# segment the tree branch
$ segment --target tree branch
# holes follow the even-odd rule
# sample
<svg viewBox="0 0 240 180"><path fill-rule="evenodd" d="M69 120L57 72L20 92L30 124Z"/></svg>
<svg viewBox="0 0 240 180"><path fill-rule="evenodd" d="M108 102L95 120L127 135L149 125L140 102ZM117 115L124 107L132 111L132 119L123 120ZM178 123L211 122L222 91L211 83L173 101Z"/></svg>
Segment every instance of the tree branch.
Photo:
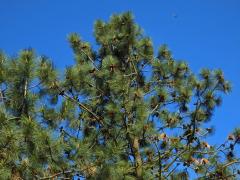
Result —
<svg viewBox="0 0 240 180"><path fill-rule="evenodd" d="M73 172L74 171L71 170L67 171L59 172L47 177L43 177L39 178L40 180L51 179L56 177L60 175L63 175L73 173Z"/></svg>
<svg viewBox="0 0 240 180"><path fill-rule="evenodd" d="M96 70L99 71L99 70L96 66L92 58L82 49L80 49L81 52L88 57L88 58L92 63Z"/></svg>

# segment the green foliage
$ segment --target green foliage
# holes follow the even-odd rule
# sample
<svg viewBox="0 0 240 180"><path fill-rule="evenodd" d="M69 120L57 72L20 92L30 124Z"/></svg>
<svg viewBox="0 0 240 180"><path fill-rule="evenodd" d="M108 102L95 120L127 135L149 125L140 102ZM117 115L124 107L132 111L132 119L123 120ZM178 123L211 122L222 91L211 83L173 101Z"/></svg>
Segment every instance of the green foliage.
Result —
<svg viewBox="0 0 240 180"><path fill-rule="evenodd" d="M44 56L38 58L32 49L22 50L18 56L14 58L8 57L1 52L0 57L0 179L41 179L61 178L70 179L75 176L93 179L189 179L191 174L200 179L218 179L237 178L239 160L236 156L236 146L240 141L240 131L236 129L226 142L211 146L206 141L206 137L212 133L212 129L207 123L211 118L216 107L222 104L222 94L230 92L230 84L225 79L222 70L202 69L199 75L195 75L184 61L175 60L171 52L166 45L161 46L155 58L152 40L143 34L141 29L135 23L131 13L125 13L120 15L113 15L109 22L96 21L94 31L98 49L94 50L88 42L84 42L76 33L70 34L68 38L75 57L75 64L66 68L64 74L56 70L51 60Z"/></svg>

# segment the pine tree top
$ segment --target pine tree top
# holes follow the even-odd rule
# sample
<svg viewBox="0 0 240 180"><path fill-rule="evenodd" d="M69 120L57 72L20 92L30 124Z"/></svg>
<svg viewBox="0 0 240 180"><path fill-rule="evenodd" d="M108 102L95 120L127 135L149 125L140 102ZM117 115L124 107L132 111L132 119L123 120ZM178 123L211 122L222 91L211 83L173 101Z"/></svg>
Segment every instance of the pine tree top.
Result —
<svg viewBox="0 0 240 180"><path fill-rule="evenodd" d="M89 43L84 41L75 33L69 34L68 39L74 53L75 64L66 68L64 72L58 72L50 59L45 56L38 57L32 49L22 50L17 57L12 58L0 53L0 129L1 133L0 144L0 179L41 179L82 177L89 179L186 179L194 175L201 179L223 179L239 177L239 158L235 156L236 147L240 141L240 133L239 129L234 130L227 140L219 145L210 145L205 138L213 132L213 128L207 124L211 119L217 106L221 105L222 95L230 92L231 88L230 83L225 80L223 72L219 70L202 69L199 75L193 73L186 62L175 59L167 46L163 44L155 53L151 39L143 34L141 29L135 22L130 12L118 15L113 15L108 22L97 20L94 27L94 34L98 45L98 49L93 49Z"/></svg>

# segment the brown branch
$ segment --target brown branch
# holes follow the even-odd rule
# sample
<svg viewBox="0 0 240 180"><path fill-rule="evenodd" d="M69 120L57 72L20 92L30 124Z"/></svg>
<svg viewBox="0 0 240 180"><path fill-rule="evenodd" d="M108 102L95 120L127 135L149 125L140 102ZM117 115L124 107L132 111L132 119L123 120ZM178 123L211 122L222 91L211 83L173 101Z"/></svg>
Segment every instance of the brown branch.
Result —
<svg viewBox="0 0 240 180"><path fill-rule="evenodd" d="M138 74L137 70L135 66L135 65L131 59L130 60L132 66L133 66L135 74Z"/></svg>
<svg viewBox="0 0 240 180"><path fill-rule="evenodd" d="M179 157L181 155L186 151L186 149L184 150L177 155L172 161L172 162L169 163L163 170L163 171L167 171L174 163Z"/></svg>
<svg viewBox="0 0 240 180"><path fill-rule="evenodd" d="M155 141L154 144L157 150L158 156L159 170L158 169L159 176L159 180L163 179L162 178L162 169L161 156L160 149L159 149L157 144L156 143Z"/></svg>
<svg viewBox="0 0 240 180"><path fill-rule="evenodd" d="M84 53L84 56L85 54L92 63L96 70L99 71L99 70L94 63L94 60L82 49L81 48L81 52Z"/></svg>
<svg viewBox="0 0 240 180"><path fill-rule="evenodd" d="M135 161L136 175L138 179L141 179L142 177L142 161L140 152L139 148L140 150L139 143L139 139L137 137L131 138L130 136L130 141L132 141L131 144L133 152L134 158L135 156Z"/></svg>
<svg viewBox="0 0 240 180"><path fill-rule="evenodd" d="M61 93L62 97L64 97L79 105L79 107L91 114L94 118L96 120L101 123L102 126L103 124L101 118L96 114L93 112L83 104L77 100L70 96L64 91L60 89L60 88L57 84L55 81L55 86L59 92L60 95Z"/></svg>
<svg viewBox="0 0 240 180"><path fill-rule="evenodd" d="M129 131L128 130L128 126L126 121L126 117L128 117L124 115L123 119L123 123L126 133L126 137L128 141L129 146L132 154L134 158L134 167L137 179L141 179L142 177L142 173L143 163L141 157L141 155L139 149L140 149L138 140L139 140L136 136L134 137L131 136Z"/></svg>
<svg viewBox="0 0 240 180"><path fill-rule="evenodd" d="M232 165L233 164L240 163L240 161L239 160L236 160L232 161L224 165L223 168L225 168Z"/></svg>
<svg viewBox="0 0 240 180"><path fill-rule="evenodd" d="M91 87L92 87L98 90L99 91L103 94L104 94L104 91L96 87L90 83L88 82L84 82L86 83Z"/></svg>
<svg viewBox="0 0 240 180"><path fill-rule="evenodd" d="M240 161L238 160L234 160L234 161L227 163L221 167L224 168L225 168L234 164L239 163L240 163ZM205 176L200 177L199 179L203 179L202 178L206 179L212 175L216 175L216 173L212 173L212 174ZM227 178L237 175L238 173L234 174L231 174L225 177L224 179Z"/></svg>
<svg viewBox="0 0 240 180"><path fill-rule="evenodd" d="M159 106L159 104L157 104L152 110L149 115L152 114L153 114L153 113Z"/></svg>
<svg viewBox="0 0 240 180"><path fill-rule="evenodd" d="M197 113L200 108L201 105L200 96L198 96L198 99L196 103L195 111L193 117L191 121L191 126L193 126L193 131L191 133L187 143L187 146L190 145L190 144L193 140L195 135L196 127L196 123Z"/></svg>
<svg viewBox="0 0 240 180"><path fill-rule="evenodd" d="M42 82L41 81L36 84L29 87L27 88L30 89L34 88L38 86L42 83Z"/></svg>
<svg viewBox="0 0 240 180"><path fill-rule="evenodd" d="M127 74L127 75L125 74L122 76L126 77L134 75L136 75L135 71L134 73Z"/></svg>
<svg viewBox="0 0 240 180"><path fill-rule="evenodd" d="M60 175L62 175L69 174L73 172L74 171L71 170L67 171L63 172L65 171L61 172L59 172L47 177L38 178L41 180L50 179L51 179L56 177Z"/></svg>
<svg viewBox="0 0 240 180"><path fill-rule="evenodd" d="M178 163L166 176L166 178L170 176L170 175L174 173L174 172L177 168L179 165Z"/></svg>
<svg viewBox="0 0 240 180"><path fill-rule="evenodd" d="M89 109L83 104L73 98L64 92L63 97L65 96L65 97L69 99L73 102L77 103L80 107L81 108L83 109L92 115L96 120L100 122L101 118Z"/></svg>
<svg viewBox="0 0 240 180"><path fill-rule="evenodd" d="M25 80L24 85L24 95L23 93L24 98L26 98L28 86L28 82L29 81Z"/></svg>

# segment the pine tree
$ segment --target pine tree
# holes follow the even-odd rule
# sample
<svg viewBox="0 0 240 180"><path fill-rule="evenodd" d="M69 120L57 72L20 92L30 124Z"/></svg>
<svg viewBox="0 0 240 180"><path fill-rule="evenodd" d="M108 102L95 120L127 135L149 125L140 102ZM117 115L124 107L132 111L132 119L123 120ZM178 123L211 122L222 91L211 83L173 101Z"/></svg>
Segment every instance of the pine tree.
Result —
<svg viewBox="0 0 240 180"><path fill-rule="evenodd" d="M217 145L210 145L205 138L213 132L213 128L208 125L216 107L221 105L221 95L230 92L230 83L224 79L222 70L215 70L203 69L199 75L195 75L184 61L176 60L166 45L161 46L155 56L151 39L143 34L142 29L135 22L130 12L119 15L113 15L108 23L97 19L95 24L94 33L98 47L94 50L89 43L84 41L75 33L70 34L68 39L75 55L75 64L66 68L64 74L58 72L49 58L45 56L38 57L32 49L23 49L17 57L10 57L1 52L0 60L0 179L71 179L75 177L82 177L86 179L173 179L188 179L194 177L201 179L238 179L240 172L239 167L240 159L235 156L236 145L240 143L240 129L236 129L228 136L226 141Z"/></svg>

